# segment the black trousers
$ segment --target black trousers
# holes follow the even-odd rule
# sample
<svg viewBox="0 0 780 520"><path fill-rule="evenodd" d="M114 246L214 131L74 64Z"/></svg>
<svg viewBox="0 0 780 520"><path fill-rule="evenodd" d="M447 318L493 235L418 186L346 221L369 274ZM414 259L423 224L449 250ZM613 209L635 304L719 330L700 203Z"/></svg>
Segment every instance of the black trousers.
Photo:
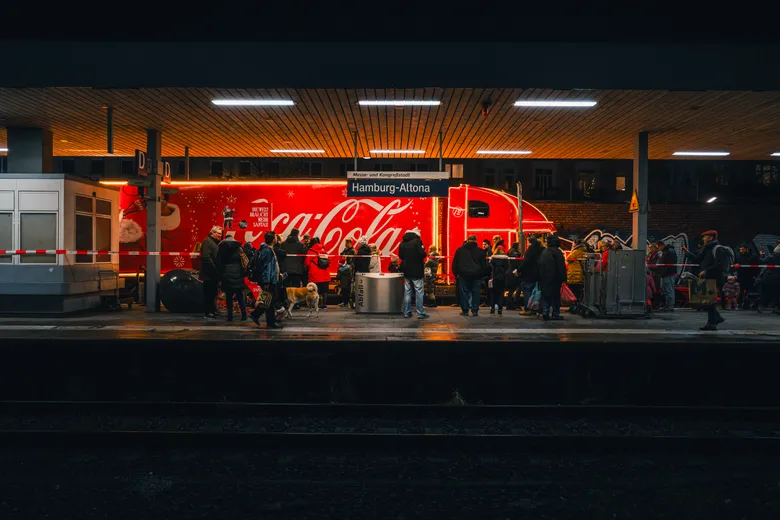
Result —
<svg viewBox="0 0 780 520"><path fill-rule="evenodd" d="M493 286L490 290L492 293L492 305L497 306L497 310L502 311L504 303L505 281L499 281L493 280Z"/></svg>
<svg viewBox="0 0 780 520"><path fill-rule="evenodd" d="M269 325L276 323L276 307L279 297L279 286L276 284L269 284L269 291L272 297L269 308L265 309L256 308L251 312L252 316L259 318L264 312L266 317L266 324Z"/></svg>
<svg viewBox="0 0 780 520"><path fill-rule="evenodd" d="M228 321L232 320L233 316L233 302L234 296L239 305L242 317L246 317L247 313L246 308L246 299L243 289L228 289L224 291L225 295L226 308Z"/></svg>
<svg viewBox="0 0 780 520"><path fill-rule="evenodd" d="M317 282L316 284L320 300L320 307L327 305L327 298L329 287L329 282Z"/></svg>
<svg viewBox="0 0 780 520"><path fill-rule="evenodd" d="M352 287L351 279L343 282L340 290L341 294L342 304L348 305L350 299Z"/></svg>
<svg viewBox="0 0 780 520"><path fill-rule="evenodd" d="M303 286L302 283L304 278L303 275L297 274L288 274L288 278L285 281L285 287L289 287L298 288Z"/></svg>
<svg viewBox="0 0 780 520"><path fill-rule="evenodd" d="M216 300L218 284L218 281L214 280L203 280L204 315L215 314L217 311Z"/></svg>

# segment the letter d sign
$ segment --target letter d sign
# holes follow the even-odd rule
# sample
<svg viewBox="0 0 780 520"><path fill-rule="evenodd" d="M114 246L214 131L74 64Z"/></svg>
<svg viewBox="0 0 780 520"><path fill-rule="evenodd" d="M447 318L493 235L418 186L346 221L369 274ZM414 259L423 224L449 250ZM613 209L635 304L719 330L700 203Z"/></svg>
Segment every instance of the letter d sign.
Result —
<svg viewBox="0 0 780 520"><path fill-rule="evenodd" d="M147 168L146 154L139 150L135 150L135 170L137 173L137 175L143 176L147 176L148 173Z"/></svg>

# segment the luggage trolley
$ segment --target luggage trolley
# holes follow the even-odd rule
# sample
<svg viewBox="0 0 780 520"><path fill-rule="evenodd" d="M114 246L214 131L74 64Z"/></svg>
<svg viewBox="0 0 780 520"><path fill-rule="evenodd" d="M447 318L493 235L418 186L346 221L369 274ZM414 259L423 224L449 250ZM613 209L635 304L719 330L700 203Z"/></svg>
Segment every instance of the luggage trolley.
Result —
<svg viewBox="0 0 780 520"><path fill-rule="evenodd" d="M644 317L646 310L646 283L644 276L640 277L636 276L637 271L644 273L646 259L643 251L623 250L616 250L609 253L608 264L605 272L601 260L601 254L587 254L584 269L585 280L584 287L584 297L580 308L582 316L593 317Z"/></svg>

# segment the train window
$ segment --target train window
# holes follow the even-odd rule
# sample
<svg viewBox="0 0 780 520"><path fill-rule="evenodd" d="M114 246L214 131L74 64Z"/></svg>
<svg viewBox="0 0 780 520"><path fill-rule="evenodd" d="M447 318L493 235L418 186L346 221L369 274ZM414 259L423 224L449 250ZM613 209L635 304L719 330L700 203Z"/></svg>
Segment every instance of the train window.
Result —
<svg viewBox="0 0 780 520"><path fill-rule="evenodd" d="M13 246L12 223L12 213L0 213L0 249L10 250L15 248ZM0 255L0 263L12 263L12 255Z"/></svg>
<svg viewBox="0 0 780 520"><path fill-rule="evenodd" d="M473 218L488 218L490 215L490 209L488 204L484 202L476 200L469 200L468 203L468 217Z"/></svg>
<svg viewBox="0 0 780 520"><path fill-rule="evenodd" d="M223 162L215 160L210 162L210 175L220 177L223 173Z"/></svg>
<svg viewBox="0 0 780 520"><path fill-rule="evenodd" d="M491 188L495 186L495 175L491 174L487 174L486 176L485 174L485 186Z"/></svg>
<svg viewBox="0 0 780 520"><path fill-rule="evenodd" d="M57 241L57 213L20 213L20 249L37 249L52 250L56 249ZM56 263L56 255L24 255L20 257L20 263L39 264Z"/></svg>

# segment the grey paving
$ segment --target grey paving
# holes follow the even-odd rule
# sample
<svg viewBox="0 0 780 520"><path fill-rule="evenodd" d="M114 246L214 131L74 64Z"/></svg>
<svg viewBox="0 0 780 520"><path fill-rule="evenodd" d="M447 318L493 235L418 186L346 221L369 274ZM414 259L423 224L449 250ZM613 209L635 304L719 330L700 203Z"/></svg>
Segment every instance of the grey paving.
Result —
<svg viewBox="0 0 780 520"><path fill-rule="evenodd" d="M165 313L149 314L138 308L113 313L101 312L58 318L0 317L0 339L143 339L255 341L259 339L292 340L403 340L505 342L574 341L608 343L688 342L732 342L737 341L780 342L780 316L746 311L724 312L726 321L717 332L701 332L697 329L706 321L704 313L679 308L675 313L654 314L650 319L590 319L569 315L561 322L544 322L538 318L521 316L515 311L506 311L503 316L490 316L485 308L478 317L460 317L458 308L444 307L428 310L432 318L423 321L399 316L361 315L342 308L331 307L321 312L319 318L306 318L305 313L297 312L292 319L287 319L283 330L267 330L250 322L227 322L223 319L205 321L200 315L185 315Z"/></svg>

